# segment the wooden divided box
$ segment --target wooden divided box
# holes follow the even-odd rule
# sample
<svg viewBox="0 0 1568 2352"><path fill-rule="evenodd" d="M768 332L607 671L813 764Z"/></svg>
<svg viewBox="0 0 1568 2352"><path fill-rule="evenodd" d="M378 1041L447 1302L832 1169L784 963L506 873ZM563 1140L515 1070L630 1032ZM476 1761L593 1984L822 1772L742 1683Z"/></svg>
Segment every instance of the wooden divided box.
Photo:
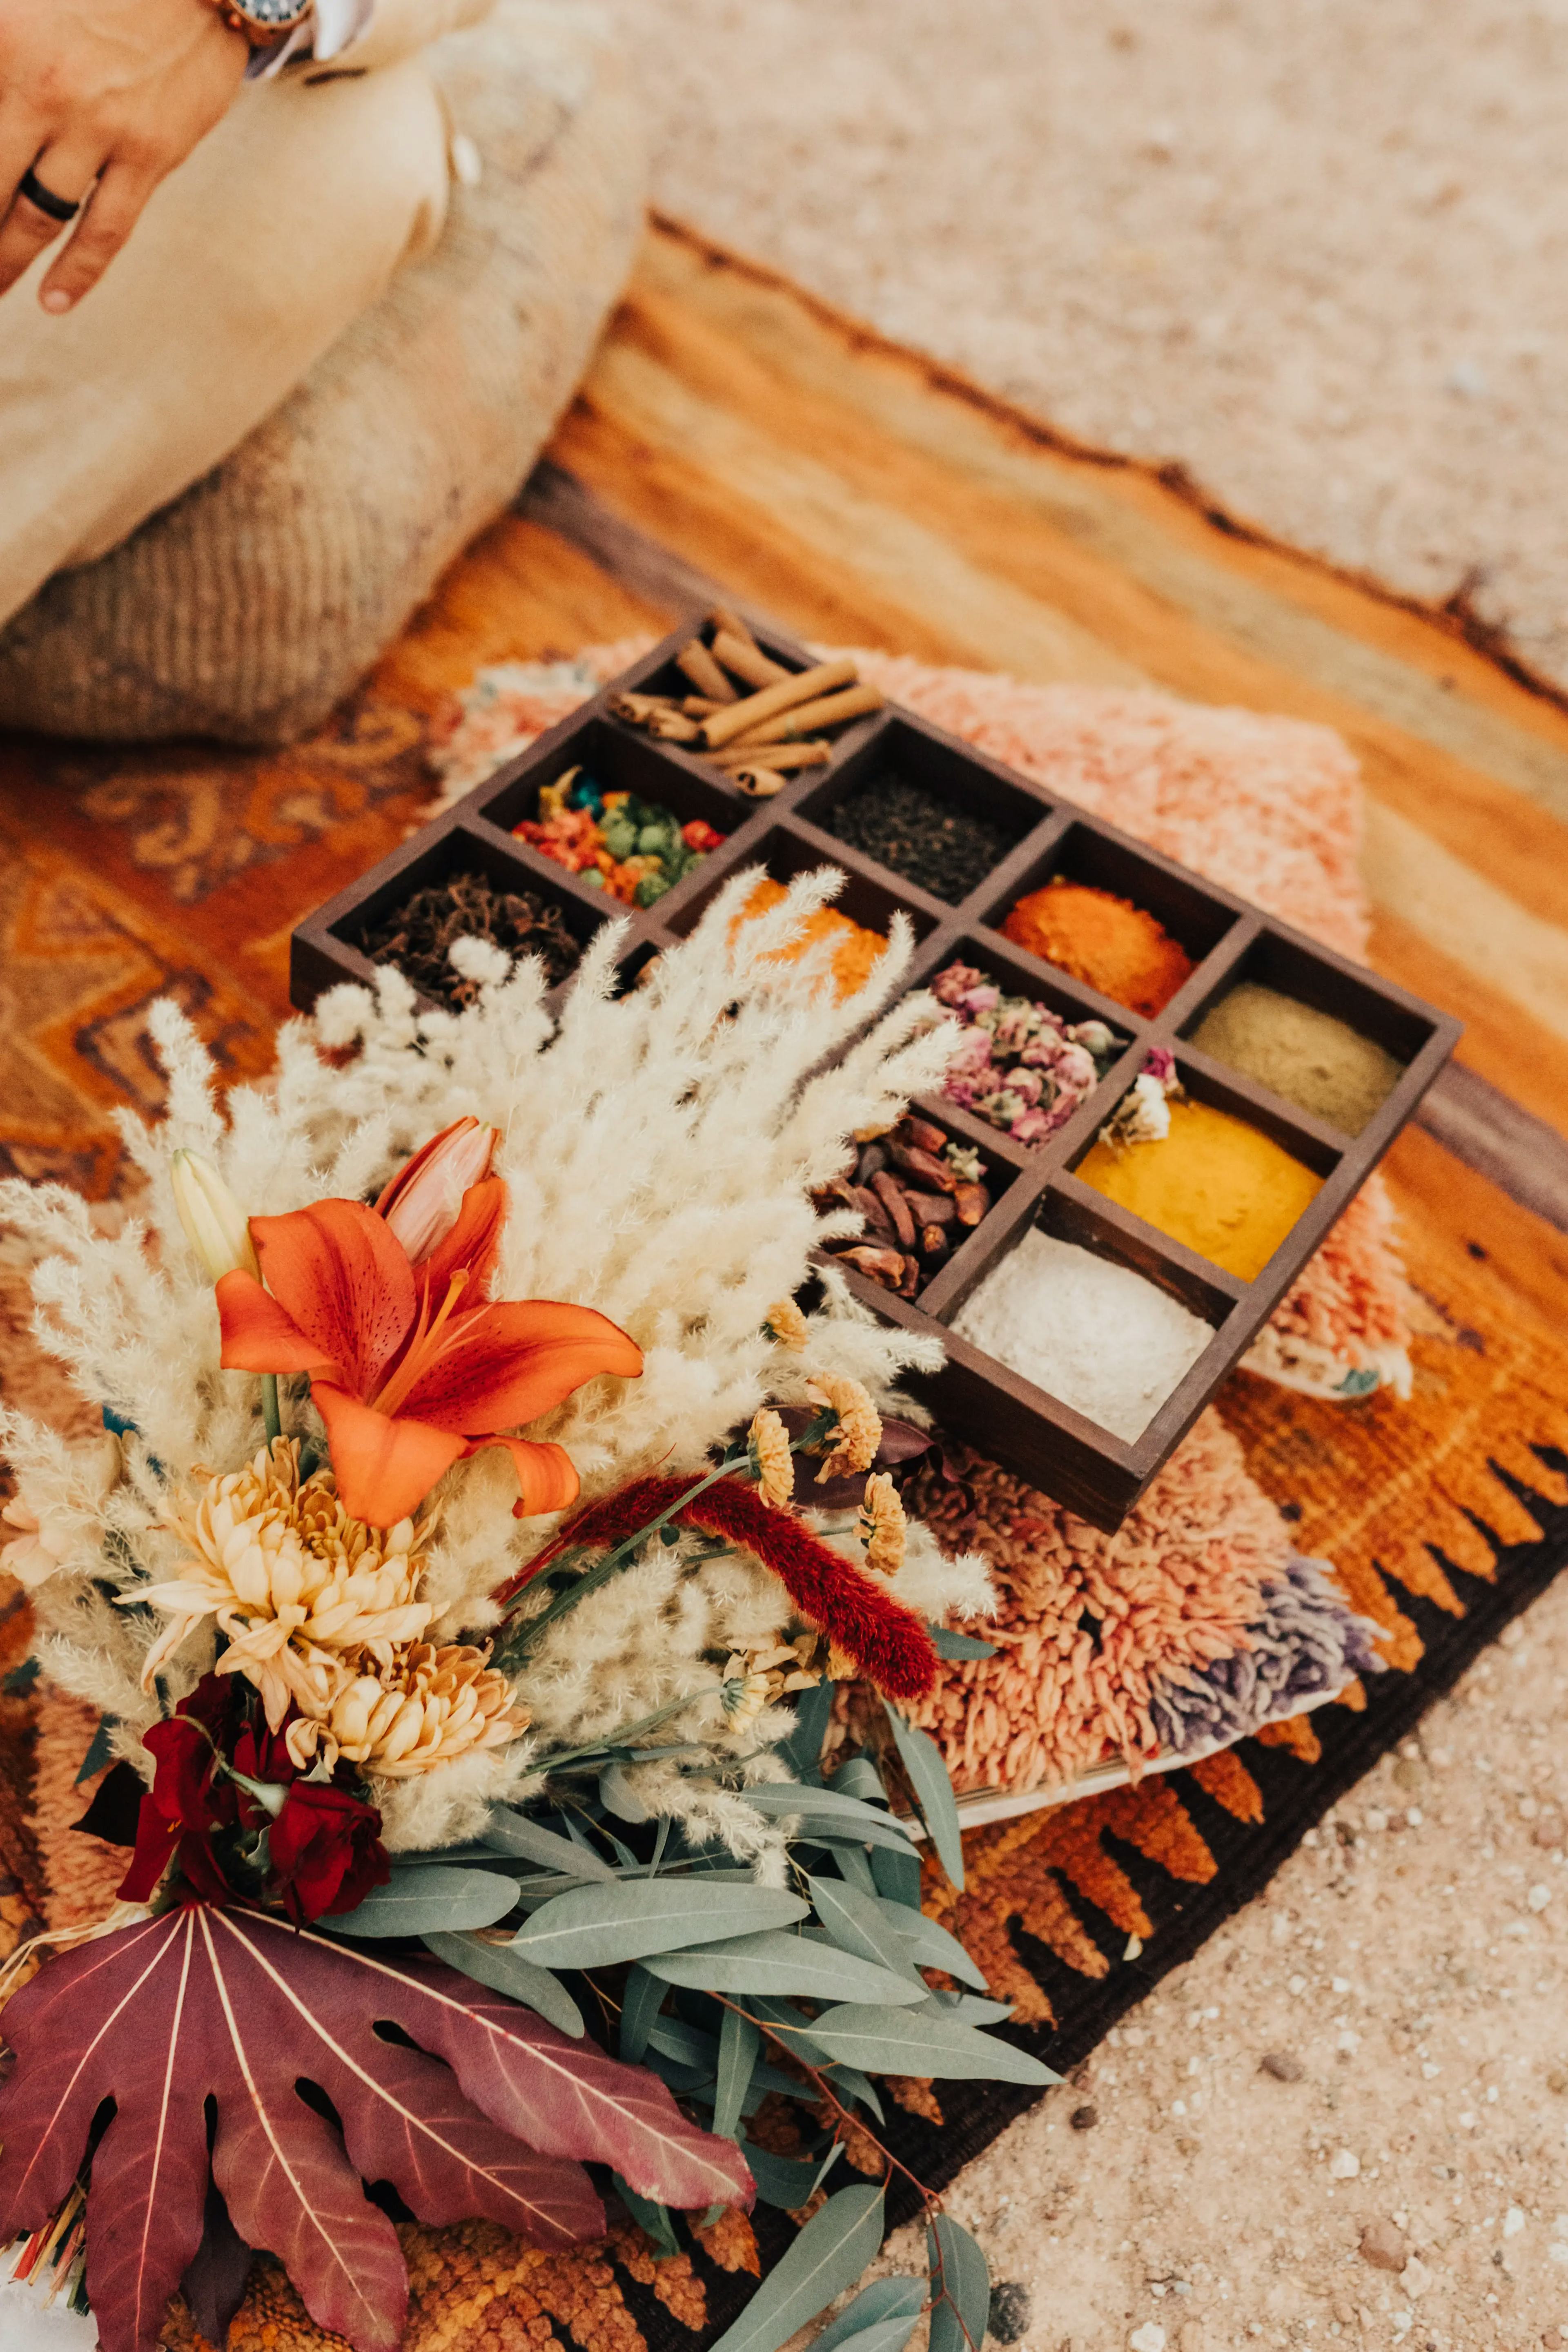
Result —
<svg viewBox="0 0 1568 2352"><path fill-rule="evenodd" d="M626 908L524 844L512 828L537 814L540 789L580 767L608 791L624 791L712 826L725 840L652 906L632 912L623 962L629 973L690 930L720 883L739 866L760 865L778 880L831 863L848 877L835 904L854 921L880 930L901 907L917 935L912 987L959 961L1074 1024L1096 1019L1115 1033L1114 1058L1068 1120L1043 1143L1030 1147L943 1095L915 1105L919 1116L980 1156L992 1206L911 1298L844 1269L852 1287L879 1315L914 1330L942 1333L946 1364L925 1383L925 1398L944 1426L1106 1529L1116 1527L1257 1336L1324 1236L1416 1110L1460 1034L1457 1022L960 741L895 706L851 725L836 739L829 764L803 772L760 804L702 756L635 730L611 712L617 692L690 691L673 657L703 625L694 620L303 923L292 939L291 995L303 1010L334 984L374 976L362 940L415 891L466 873L549 902L579 943ZM949 1328L977 1285L1034 1226L1142 1275L1211 1328L1209 1342L1134 1440L1116 1436L956 1335ZM1280 1144L1322 1184L1255 1279L1241 1280L1120 1206L1075 1173L1155 1047L1168 1048L1186 1095L1229 1112ZM1191 1037L1207 1011L1244 978L1338 1017L1401 1066L1396 1083L1358 1135L1346 1135L1196 1047ZM1103 888L1153 914L1192 960L1192 972L1155 1018L1144 1018L1017 946L1000 929L1017 899L1058 877ZM853 849L831 829L839 803L889 772L988 820L1008 847L977 887L950 904ZM773 660L794 671L810 664L802 648L763 630L758 639Z"/></svg>

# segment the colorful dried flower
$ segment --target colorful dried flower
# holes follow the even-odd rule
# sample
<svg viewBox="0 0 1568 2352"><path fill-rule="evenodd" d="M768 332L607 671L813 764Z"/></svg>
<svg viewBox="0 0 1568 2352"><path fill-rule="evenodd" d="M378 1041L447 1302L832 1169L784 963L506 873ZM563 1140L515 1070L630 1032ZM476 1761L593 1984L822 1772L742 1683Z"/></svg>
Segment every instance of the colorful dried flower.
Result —
<svg viewBox="0 0 1568 2352"><path fill-rule="evenodd" d="M175 1205L183 1232L214 1285L227 1273L239 1270L258 1278L259 1269L245 1212L215 1168L202 1155L182 1148L172 1154L171 1182Z"/></svg>
<svg viewBox="0 0 1568 2352"><path fill-rule="evenodd" d="M890 1473L879 1472L868 1478L859 1517L859 1530L865 1550L867 1567L876 1572L894 1576L904 1559L907 1532L906 1512Z"/></svg>
<svg viewBox="0 0 1568 2352"><path fill-rule="evenodd" d="M212 1476L199 1497L178 1511L172 1521L191 1554L183 1573L121 1596L123 1602L149 1601L172 1620L148 1651L141 1678L146 1688L166 1659L205 1616L213 1616L229 1640L217 1671L242 1675L259 1689L270 1727L278 1730L292 1703L308 1716L323 1716L366 1654L390 1667L397 1645L419 1640L429 1622L433 1608L417 1597L425 1567L424 1529L405 1517L383 1532L348 1512L329 1469L300 1479L298 1440L277 1441L240 1472Z"/></svg>
<svg viewBox="0 0 1568 2352"><path fill-rule="evenodd" d="M507 1743L528 1727L530 1715L517 1704L504 1675L488 1665L486 1652L469 1644L432 1645L415 1642L379 1675L360 1675L340 1689L322 1717L291 1724L287 1737L290 1756L302 1769L312 1756L323 1756L330 1768L342 1759L384 1778L404 1778L472 1750Z"/></svg>
<svg viewBox="0 0 1568 2352"><path fill-rule="evenodd" d="M533 1300L464 1307L465 1295L484 1293L505 1212L505 1187L494 1178L469 1189L454 1229L417 1270L384 1219L360 1202L330 1199L288 1215L253 1218L251 1228L268 1289L245 1272L230 1272L217 1286L225 1368L310 1375L313 1400L325 1421L339 1489L353 1516L382 1528L408 1517L455 1462L491 1444L510 1451L519 1483L518 1516L564 1509L579 1491L576 1470L559 1444L527 1441L507 1433L554 1408L586 1381L602 1372L631 1378L642 1370L641 1349L604 1315L575 1305Z"/></svg>
<svg viewBox="0 0 1568 2352"><path fill-rule="evenodd" d="M416 1268L426 1264L453 1234L469 1191L490 1179L494 1152L500 1140L499 1131L467 1115L428 1140L390 1181L374 1204ZM486 1210L499 1210L495 1221L497 1238L505 1215L506 1191L497 1179L497 1200L486 1200ZM482 1276L476 1269L476 1250L469 1249L470 1276L477 1293L486 1284L492 1267L486 1266Z"/></svg>
<svg viewBox="0 0 1568 2352"><path fill-rule="evenodd" d="M868 1471L877 1454L882 1435L881 1419L866 1389L852 1377L831 1372L813 1374L807 1382L807 1398L821 1411L835 1413L834 1446L818 1475L818 1484L845 1473Z"/></svg>
<svg viewBox="0 0 1568 2352"><path fill-rule="evenodd" d="M778 1344L794 1352L801 1352L808 1344L809 1328L805 1316L793 1298L785 1298L768 1308L765 1320L766 1326Z"/></svg>
<svg viewBox="0 0 1568 2352"><path fill-rule="evenodd" d="M794 1489L795 1465L789 1433L778 1412L764 1407L755 1415L748 1433L748 1447L752 1468L765 1500L778 1507L789 1502Z"/></svg>

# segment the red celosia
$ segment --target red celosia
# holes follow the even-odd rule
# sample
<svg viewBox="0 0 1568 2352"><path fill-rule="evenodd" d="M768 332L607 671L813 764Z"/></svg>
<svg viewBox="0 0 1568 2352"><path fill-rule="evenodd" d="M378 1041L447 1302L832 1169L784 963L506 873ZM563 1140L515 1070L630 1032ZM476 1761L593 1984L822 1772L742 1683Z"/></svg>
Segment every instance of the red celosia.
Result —
<svg viewBox="0 0 1568 2352"><path fill-rule="evenodd" d="M912 1699L924 1696L936 1682L937 1655L924 1622L875 1579L821 1541L798 1517L766 1503L753 1485L727 1477L708 1487L676 1515L688 1525L722 1537L752 1553L781 1580L802 1616L853 1660L860 1673L888 1697ZM591 1506L518 1577L501 1588L496 1598L505 1601L565 1549L584 1546L612 1549L665 1512L694 1482L648 1476Z"/></svg>

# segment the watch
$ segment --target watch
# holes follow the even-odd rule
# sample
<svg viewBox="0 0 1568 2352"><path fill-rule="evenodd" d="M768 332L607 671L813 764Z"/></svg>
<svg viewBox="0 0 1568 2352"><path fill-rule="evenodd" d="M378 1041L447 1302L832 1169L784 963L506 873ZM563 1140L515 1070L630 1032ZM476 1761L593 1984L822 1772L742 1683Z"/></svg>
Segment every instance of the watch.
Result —
<svg viewBox="0 0 1568 2352"><path fill-rule="evenodd" d="M315 0L213 0L220 16L231 28L242 33L254 49L271 49L286 40L311 15Z"/></svg>

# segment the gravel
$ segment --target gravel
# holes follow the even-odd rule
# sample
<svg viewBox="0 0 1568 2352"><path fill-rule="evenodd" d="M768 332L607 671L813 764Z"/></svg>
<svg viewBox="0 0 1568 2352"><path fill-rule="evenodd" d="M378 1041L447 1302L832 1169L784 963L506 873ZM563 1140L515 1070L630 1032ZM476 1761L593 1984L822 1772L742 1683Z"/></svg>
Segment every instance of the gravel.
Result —
<svg viewBox="0 0 1568 2352"><path fill-rule="evenodd" d="M656 144L656 201L1093 443L1155 459L1177 459L1238 513L1406 592L1440 601L1465 585L1481 613L1508 624L1524 656L1568 678L1568 546L1554 494L1568 447L1568 148L1561 131L1568 36L1565 0L643 0L625 19L640 51Z"/></svg>

